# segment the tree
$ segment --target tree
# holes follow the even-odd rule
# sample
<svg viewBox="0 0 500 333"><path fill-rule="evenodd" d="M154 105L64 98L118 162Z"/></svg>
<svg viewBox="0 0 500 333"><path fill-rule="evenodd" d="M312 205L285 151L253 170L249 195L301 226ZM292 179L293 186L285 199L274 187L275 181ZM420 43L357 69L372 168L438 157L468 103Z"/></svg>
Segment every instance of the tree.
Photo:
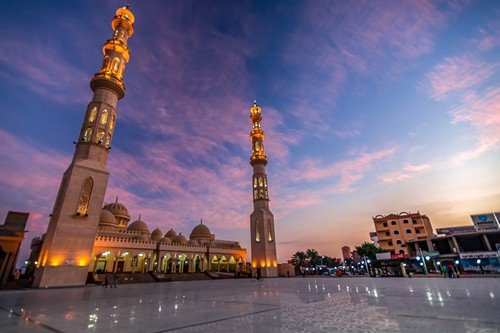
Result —
<svg viewBox="0 0 500 333"><path fill-rule="evenodd" d="M356 250L361 257L366 257L372 260L376 260L376 253L386 252L385 251L371 243L365 242L364 243L358 246L356 246Z"/></svg>
<svg viewBox="0 0 500 333"><path fill-rule="evenodd" d="M303 266L307 258L307 254L303 251L297 251L292 257L292 262L294 266Z"/></svg>
<svg viewBox="0 0 500 333"><path fill-rule="evenodd" d="M309 259L311 265L315 266L319 264L320 264L321 258L319 255L318 251L314 249L307 249L306 252L307 256Z"/></svg>

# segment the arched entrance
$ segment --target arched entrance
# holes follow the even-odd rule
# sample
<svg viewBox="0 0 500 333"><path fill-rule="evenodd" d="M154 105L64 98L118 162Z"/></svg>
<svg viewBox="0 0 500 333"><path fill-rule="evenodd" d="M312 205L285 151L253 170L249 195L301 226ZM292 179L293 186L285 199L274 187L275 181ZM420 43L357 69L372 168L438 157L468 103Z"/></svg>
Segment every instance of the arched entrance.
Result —
<svg viewBox="0 0 500 333"><path fill-rule="evenodd" d="M219 261L216 255L213 255L210 266L210 270L215 271L219 271Z"/></svg>

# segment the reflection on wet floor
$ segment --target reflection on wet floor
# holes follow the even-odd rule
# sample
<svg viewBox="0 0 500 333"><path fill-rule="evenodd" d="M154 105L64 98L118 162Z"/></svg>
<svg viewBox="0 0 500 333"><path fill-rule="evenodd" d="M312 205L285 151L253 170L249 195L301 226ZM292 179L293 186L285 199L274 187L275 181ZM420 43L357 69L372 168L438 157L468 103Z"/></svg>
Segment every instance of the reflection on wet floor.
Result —
<svg viewBox="0 0 500 333"><path fill-rule="evenodd" d="M0 292L0 331L5 332L29 331L80 332L162 332L167 331L190 332L224 332L228 330L243 332L326 332L336 331L380 332L413 331L425 332L440 330L462 332L478 330L500 330L500 303L496 297L500 290L500 279L394 279L309 277L310 278L267 279L259 283L243 280L203 281L176 283L124 285L112 290L92 287L68 289L13 291Z"/></svg>

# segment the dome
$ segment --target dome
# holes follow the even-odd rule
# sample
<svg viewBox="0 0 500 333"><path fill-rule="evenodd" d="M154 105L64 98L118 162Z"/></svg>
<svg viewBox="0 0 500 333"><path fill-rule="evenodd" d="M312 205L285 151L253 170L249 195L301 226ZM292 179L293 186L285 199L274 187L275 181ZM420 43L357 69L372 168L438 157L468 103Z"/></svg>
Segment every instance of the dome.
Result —
<svg viewBox="0 0 500 333"><path fill-rule="evenodd" d="M159 240L161 239L163 235L162 231L158 228L156 228L151 234L151 239L157 241L155 240Z"/></svg>
<svg viewBox="0 0 500 333"><path fill-rule="evenodd" d="M130 216L127 209L126 208L123 204L116 202L108 204L107 204L102 208L109 211L116 217L121 217L125 218L130 219Z"/></svg>
<svg viewBox="0 0 500 333"><path fill-rule="evenodd" d="M163 237L160 241L163 243L167 244L171 244L172 242L172 240L171 239L167 237Z"/></svg>
<svg viewBox="0 0 500 333"><path fill-rule="evenodd" d="M150 233L146 223L139 218L139 219L133 222L128 226L127 230L133 231L137 231L145 234L149 234Z"/></svg>
<svg viewBox="0 0 500 333"><path fill-rule="evenodd" d="M201 240L199 239L208 240L213 240L215 237L211 233L208 227L201 222L200 223L200 224L194 227L190 235L190 239L195 240Z"/></svg>
<svg viewBox="0 0 500 333"><path fill-rule="evenodd" d="M165 235L165 237L167 237L171 239L172 241L177 235L177 233L171 228Z"/></svg>
<svg viewBox="0 0 500 333"><path fill-rule="evenodd" d="M118 223L113 213L105 209L102 209L99 221L99 227L106 228L110 228L114 229L118 227Z"/></svg>
<svg viewBox="0 0 500 333"><path fill-rule="evenodd" d="M189 245L194 246L199 246L199 243L195 240L189 240L188 243Z"/></svg>
<svg viewBox="0 0 500 333"><path fill-rule="evenodd" d="M172 241L172 243L176 243L184 245L187 244L187 240L180 232L179 235L175 237Z"/></svg>

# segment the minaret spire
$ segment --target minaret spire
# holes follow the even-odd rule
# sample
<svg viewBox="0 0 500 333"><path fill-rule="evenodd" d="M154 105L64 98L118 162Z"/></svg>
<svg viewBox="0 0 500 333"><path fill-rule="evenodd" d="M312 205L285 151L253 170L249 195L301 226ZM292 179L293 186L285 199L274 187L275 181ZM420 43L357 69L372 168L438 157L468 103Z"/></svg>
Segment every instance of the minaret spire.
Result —
<svg viewBox="0 0 500 333"><path fill-rule="evenodd" d="M125 65L130 60L130 52L127 44L128 38L134 34L133 26L135 19L133 13L126 7L120 7L111 22L113 36L104 43L103 50L103 61L100 71L91 78L90 86L94 93L93 97L87 107L72 162L64 173L40 254L34 280L34 287L51 287L84 285L92 258L93 246L109 177L109 173L106 166L117 117L117 101L125 96L125 86L123 80Z"/></svg>
<svg viewBox="0 0 500 333"><path fill-rule="evenodd" d="M274 219L273 215L269 209L269 200L267 174L265 168L268 162L264 146L264 132L261 127L262 115L262 110L255 99L253 105L250 109L250 119L252 123L252 129L250 133L250 137L252 142L252 154L250 158L250 163L253 168L252 185L254 210L250 217L251 233L252 266L261 270L261 274L268 277L277 276L277 261L275 237L274 224Z"/></svg>

